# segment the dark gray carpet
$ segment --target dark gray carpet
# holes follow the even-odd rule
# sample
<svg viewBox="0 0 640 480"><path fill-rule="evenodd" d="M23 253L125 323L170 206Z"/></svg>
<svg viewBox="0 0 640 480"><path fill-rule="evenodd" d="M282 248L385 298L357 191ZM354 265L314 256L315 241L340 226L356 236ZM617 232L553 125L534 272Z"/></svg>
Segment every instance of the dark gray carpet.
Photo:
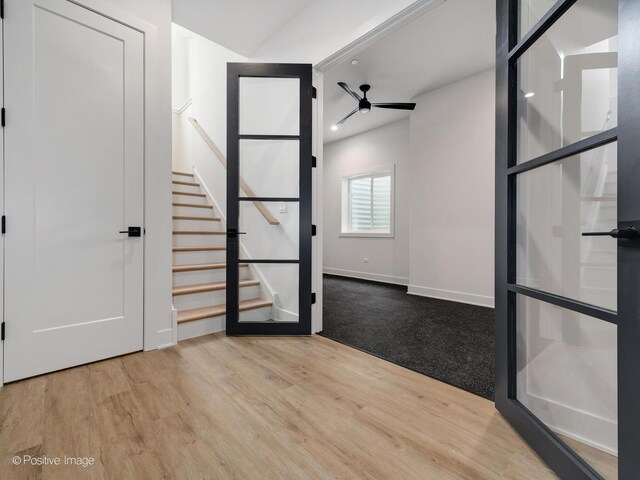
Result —
<svg viewBox="0 0 640 480"><path fill-rule="evenodd" d="M495 345L494 340L494 309L409 295L405 287L325 275L323 299L324 305L322 335L481 396L493 400L494 394Z"/></svg>

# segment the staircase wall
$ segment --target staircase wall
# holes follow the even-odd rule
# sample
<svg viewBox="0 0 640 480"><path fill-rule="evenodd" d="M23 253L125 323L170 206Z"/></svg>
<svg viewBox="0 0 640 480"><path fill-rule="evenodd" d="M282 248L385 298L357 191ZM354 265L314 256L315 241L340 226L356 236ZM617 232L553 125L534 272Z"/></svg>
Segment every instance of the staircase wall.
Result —
<svg viewBox="0 0 640 480"><path fill-rule="evenodd" d="M173 122L179 131L176 135L180 140L180 145L174 152L174 158L180 159L187 158L192 165L186 165L180 160L173 161L181 164L180 170L193 170L226 225L226 170L188 121L188 117L194 117L222 152L226 155L226 101L227 89L226 80L227 62L244 62L246 58L182 28L174 26L175 30L187 39L188 48L182 50L187 52L188 60L174 58L174 70L189 68L188 76L175 70L174 78L188 78L191 103ZM280 221L280 225L272 226L249 203L240 218L250 230L249 234L243 237L242 242L249 258L293 258L292 251L297 252L298 235L297 204L287 204L287 213L281 213L281 204L265 204L276 218ZM298 270L290 265L280 266L261 266L251 266L261 280L268 296L275 294L276 317L291 320L297 313L298 291L291 288L291 280ZM258 174L247 175L245 179L252 189L258 193L274 189L286 176L287 170L276 171L270 168ZM298 172L288 172L297 177Z"/></svg>

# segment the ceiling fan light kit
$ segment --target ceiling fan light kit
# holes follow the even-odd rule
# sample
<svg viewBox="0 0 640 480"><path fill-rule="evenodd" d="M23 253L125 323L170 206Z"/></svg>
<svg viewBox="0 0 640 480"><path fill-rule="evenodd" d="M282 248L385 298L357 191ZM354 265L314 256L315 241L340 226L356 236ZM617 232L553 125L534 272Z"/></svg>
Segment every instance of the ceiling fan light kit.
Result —
<svg viewBox="0 0 640 480"><path fill-rule="evenodd" d="M371 103L367 98L367 93L371 88L371 86L367 84L362 85L358 88L363 92L363 97L362 97L352 89L349 85L344 82L338 82L338 85L344 90L353 98L358 102L358 106L335 125L341 125L354 114L358 112L363 113L369 113L372 108L398 109L401 110L414 110L416 105L415 103Z"/></svg>

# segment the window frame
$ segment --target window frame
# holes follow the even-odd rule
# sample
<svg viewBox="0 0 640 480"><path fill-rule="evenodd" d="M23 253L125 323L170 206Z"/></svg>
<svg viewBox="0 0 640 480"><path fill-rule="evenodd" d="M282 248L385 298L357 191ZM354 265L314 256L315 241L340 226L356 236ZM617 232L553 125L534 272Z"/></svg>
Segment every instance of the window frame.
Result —
<svg viewBox="0 0 640 480"><path fill-rule="evenodd" d="M385 238L395 238L395 164L389 164L349 173L341 176L341 227L339 237ZM352 227L350 182L355 179L371 177L371 178L390 176L390 227L388 232L374 231L353 231Z"/></svg>

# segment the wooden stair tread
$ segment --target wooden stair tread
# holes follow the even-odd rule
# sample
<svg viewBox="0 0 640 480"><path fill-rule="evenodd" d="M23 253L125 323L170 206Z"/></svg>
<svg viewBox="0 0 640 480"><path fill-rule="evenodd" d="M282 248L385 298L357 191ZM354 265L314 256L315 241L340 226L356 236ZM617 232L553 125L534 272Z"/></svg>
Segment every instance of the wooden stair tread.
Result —
<svg viewBox="0 0 640 480"><path fill-rule="evenodd" d="M172 180L172 184L179 185L190 186L199 187L200 185L199 183L186 181L176 180Z"/></svg>
<svg viewBox="0 0 640 480"><path fill-rule="evenodd" d="M173 247L173 252L189 252L210 251L225 251L227 246L184 246L182 247Z"/></svg>
<svg viewBox="0 0 640 480"><path fill-rule="evenodd" d="M181 323L203 319L226 314L226 307L225 303L220 305L217 305L179 311L177 322ZM260 308L272 306L273 302L263 299L257 298L239 302L239 311L245 311Z"/></svg>
<svg viewBox="0 0 640 480"><path fill-rule="evenodd" d="M172 171L172 173L173 175L184 176L194 177L194 174L192 173L182 172L176 171Z"/></svg>
<svg viewBox="0 0 640 480"><path fill-rule="evenodd" d="M172 206L180 207L184 207L199 208L213 209L213 205L190 204L186 203L172 203Z"/></svg>
<svg viewBox="0 0 640 480"><path fill-rule="evenodd" d="M205 221L221 221L221 218L215 217L190 216L177 215L173 215L171 219L178 220L184 220Z"/></svg>
<svg viewBox="0 0 640 480"><path fill-rule="evenodd" d="M190 285L177 287L173 288L173 296L176 296L189 294L206 292L213 291L226 290L226 282L217 282L211 283ZM245 287L258 285L261 283L257 280L241 280L239 283L239 287Z"/></svg>
<svg viewBox="0 0 640 480"><path fill-rule="evenodd" d="M185 192L177 191L172 191L172 194L175 195L193 196L196 197L206 197L206 194L202 193Z"/></svg>
<svg viewBox="0 0 640 480"><path fill-rule="evenodd" d="M177 231L174 230L173 233L175 235L226 235L226 231L210 231L204 230L200 231L200 230L195 231L187 230L181 231L183 230Z"/></svg>
<svg viewBox="0 0 640 480"><path fill-rule="evenodd" d="M208 264L197 264L179 265L175 265L171 268L173 272L184 272L205 270L226 269L227 263L210 263ZM249 265L245 263L242 263L238 265L241 267L246 267Z"/></svg>

